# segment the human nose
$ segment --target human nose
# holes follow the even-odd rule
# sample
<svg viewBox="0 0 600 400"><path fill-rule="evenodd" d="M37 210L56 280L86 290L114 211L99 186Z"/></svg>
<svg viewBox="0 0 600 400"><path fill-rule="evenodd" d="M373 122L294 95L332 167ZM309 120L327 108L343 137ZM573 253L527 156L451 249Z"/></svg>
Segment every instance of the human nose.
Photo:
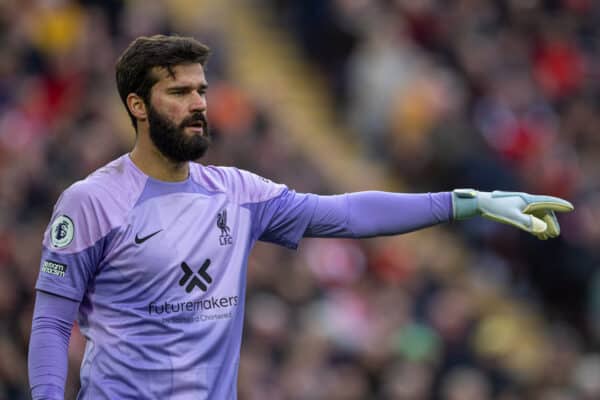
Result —
<svg viewBox="0 0 600 400"><path fill-rule="evenodd" d="M192 94L192 99L190 103L190 112L199 112L197 111L203 112L206 110L207 106L206 95L203 93L194 92L193 96Z"/></svg>

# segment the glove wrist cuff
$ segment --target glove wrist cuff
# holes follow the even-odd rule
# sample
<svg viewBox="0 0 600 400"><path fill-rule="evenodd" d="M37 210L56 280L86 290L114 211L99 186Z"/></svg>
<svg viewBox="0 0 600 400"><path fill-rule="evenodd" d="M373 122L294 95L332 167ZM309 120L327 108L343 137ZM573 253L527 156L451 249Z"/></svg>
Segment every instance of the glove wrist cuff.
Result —
<svg viewBox="0 0 600 400"><path fill-rule="evenodd" d="M455 189L452 193L453 214L454 220L460 220L469 218L474 216L479 215L477 191L473 189Z"/></svg>

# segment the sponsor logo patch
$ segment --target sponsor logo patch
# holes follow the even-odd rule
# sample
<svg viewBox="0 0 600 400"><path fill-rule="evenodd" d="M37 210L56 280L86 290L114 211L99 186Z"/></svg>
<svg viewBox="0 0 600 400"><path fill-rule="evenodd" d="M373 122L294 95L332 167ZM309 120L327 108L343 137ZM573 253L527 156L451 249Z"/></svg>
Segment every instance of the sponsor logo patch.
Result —
<svg viewBox="0 0 600 400"><path fill-rule="evenodd" d="M184 274L179 281L179 285L182 286L186 285L185 289L188 294L196 287L203 291L207 291L208 287L206 286L212 282L212 277L209 275L207 270L210 265L211 260L207 258L197 273L190 268L186 262L181 263L181 268Z"/></svg>
<svg viewBox="0 0 600 400"><path fill-rule="evenodd" d="M221 232L219 238L219 244L222 246L230 245L233 243L233 239L230 234L231 230L227 223L227 210L222 210L217 217L217 226Z"/></svg>
<svg viewBox="0 0 600 400"><path fill-rule="evenodd" d="M67 269L67 265L57 262L49 260L44 260L43 264L42 265L41 271L50 274L55 275L59 277L64 277L65 274Z"/></svg>
<svg viewBox="0 0 600 400"><path fill-rule="evenodd" d="M162 231L162 229L159 230L148 235L143 237L139 237L139 234L136 234L135 241L136 244L141 244L145 242L147 240L151 238Z"/></svg>
<svg viewBox="0 0 600 400"><path fill-rule="evenodd" d="M56 218L52 223L50 235L51 235L51 241L52 245L56 248L62 248L68 246L72 242L74 235L74 226L73 222L69 217L65 215L61 215Z"/></svg>

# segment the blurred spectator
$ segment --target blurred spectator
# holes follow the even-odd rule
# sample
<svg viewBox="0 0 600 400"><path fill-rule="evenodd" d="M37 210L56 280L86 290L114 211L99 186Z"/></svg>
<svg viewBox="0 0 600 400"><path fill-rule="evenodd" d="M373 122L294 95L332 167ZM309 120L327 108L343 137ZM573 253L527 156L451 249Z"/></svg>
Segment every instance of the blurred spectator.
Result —
<svg viewBox="0 0 600 400"><path fill-rule="evenodd" d="M352 46L340 71L345 71L338 104L347 104L338 111L361 140L365 156L385 166L416 191L469 185L486 190L494 188L516 188L566 197L575 201L578 212L565 220L563 238L553 244L536 244L520 235L482 225L461 224L470 250L469 280L485 289L510 293L544 314L533 317L512 310L494 314L490 308L477 307L480 298L463 286L437 282L434 289L421 288L417 299L424 298L429 307L425 326L442 340L442 367L454 358L489 363L504 374L503 384L491 383L476 368L442 379L445 396L485 398L579 398L580 386L569 373L599 342L598 237L594 223L599 186L598 105L598 25L593 22L600 14L600 7L593 1L470 1L441 2L436 0L377 2L331 0L311 11L327 10L313 26L307 18L295 26L308 57L326 71L330 71L327 56L311 51L305 35L328 18L330 30L352 32ZM377 244L368 252L370 271L386 282L396 282L406 287L423 273L412 274L411 257ZM309 7L276 0L279 17L293 23L297 16L308 15ZM550 319L561 329L548 330ZM422 316L417 300L416 316ZM417 342L407 347L417 350Z"/></svg>
<svg viewBox="0 0 600 400"><path fill-rule="evenodd" d="M441 395L441 399L446 400L484 400L491 399L491 390L488 378L477 369L465 367L456 367L448 373L442 383Z"/></svg>

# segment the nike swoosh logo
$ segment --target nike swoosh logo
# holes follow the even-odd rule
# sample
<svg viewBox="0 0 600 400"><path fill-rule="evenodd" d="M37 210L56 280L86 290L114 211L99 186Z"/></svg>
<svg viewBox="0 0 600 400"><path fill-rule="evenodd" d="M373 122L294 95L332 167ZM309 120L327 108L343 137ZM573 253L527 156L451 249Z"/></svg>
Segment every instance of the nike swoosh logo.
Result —
<svg viewBox="0 0 600 400"><path fill-rule="evenodd" d="M141 244L157 234L163 230L161 229L144 237L139 238L138 234L136 234L135 241L136 244Z"/></svg>

